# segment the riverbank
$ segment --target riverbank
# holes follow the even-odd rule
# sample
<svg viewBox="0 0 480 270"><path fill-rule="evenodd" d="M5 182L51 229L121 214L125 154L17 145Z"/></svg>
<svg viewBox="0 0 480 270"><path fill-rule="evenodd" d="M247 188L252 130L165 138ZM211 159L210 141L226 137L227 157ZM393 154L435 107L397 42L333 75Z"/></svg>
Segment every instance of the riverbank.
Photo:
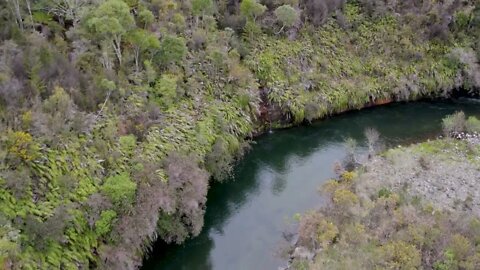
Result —
<svg viewBox="0 0 480 270"><path fill-rule="evenodd" d="M478 232L480 224L480 181L480 154L480 145L477 135L470 135L463 139L445 138L393 149L372 158L354 172L344 172L337 180L331 180L322 186L322 192L328 199L327 205L320 210L308 212L302 216L299 226L299 239L291 254L293 259L290 269L330 269L355 267L359 269L371 269L377 267L403 269L478 269L480 262L478 247Z"/></svg>

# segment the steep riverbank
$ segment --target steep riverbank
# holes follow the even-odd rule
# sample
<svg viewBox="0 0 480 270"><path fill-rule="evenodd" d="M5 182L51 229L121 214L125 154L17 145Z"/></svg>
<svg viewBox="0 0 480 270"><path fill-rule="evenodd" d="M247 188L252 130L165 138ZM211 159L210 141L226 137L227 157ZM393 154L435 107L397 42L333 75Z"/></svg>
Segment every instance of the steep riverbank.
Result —
<svg viewBox="0 0 480 270"><path fill-rule="evenodd" d="M299 230L299 239L291 254L293 259L290 269L331 269L355 267L359 269L371 269L377 267L404 269L478 269L480 265L480 255L478 251L478 233L480 222L479 206L480 202L480 174L480 144L476 134L472 134L462 139L440 139L392 149L379 156L375 156L354 172L343 172L337 180L331 180L322 186L322 191L328 202L324 208L304 214L300 221Z"/></svg>

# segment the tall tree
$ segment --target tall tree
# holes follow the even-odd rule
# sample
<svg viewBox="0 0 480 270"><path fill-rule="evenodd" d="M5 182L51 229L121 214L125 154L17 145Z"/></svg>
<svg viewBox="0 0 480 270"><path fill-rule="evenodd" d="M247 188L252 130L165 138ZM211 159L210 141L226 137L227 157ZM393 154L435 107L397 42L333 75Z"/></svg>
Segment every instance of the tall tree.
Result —
<svg viewBox="0 0 480 270"><path fill-rule="evenodd" d="M139 70L140 57L142 53L151 52L160 48L160 43L158 39L151 33L145 30L141 29L136 29L128 33L129 34L127 38L128 42L132 45L134 53L135 65L137 73Z"/></svg>
<svg viewBox="0 0 480 270"><path fill-rule="evenodd" d="M282 5L275 10L275 15L278 21L282 22L282 27L278 33L282 32L285 27L292 27L298 19L299 15L297 11L292 7L289 5Z"/></svg>
<svg viewBox="0 0 480 270"><path fill-rule="evenodd" d="M201 15L202 18L206 15L211 13L213 10L213 4L212 0L192 0L192 12L196 19L196 23L198 24L198 19Z"/></svg>
<svg viewBox="0 0 480 270"><path fill-rule="evenodd" d="M266 11L266 6L256 2L256 0L243 0L240 5L240 11L242 15L246 17L246 18L254 21L255 23L256 18L261 15Z"/></svg>
<svg viewBox="0 0 480 270"><path fill-rule="evenodd" d="M93 15L87 22L87 26L90 31L100 39L111 45L120 65L122 62L122 54L121 45L123 36L127 33L127 31L134 27L134 19L127 4L120 0L108 0L102 4L94 11Z"/></svg>

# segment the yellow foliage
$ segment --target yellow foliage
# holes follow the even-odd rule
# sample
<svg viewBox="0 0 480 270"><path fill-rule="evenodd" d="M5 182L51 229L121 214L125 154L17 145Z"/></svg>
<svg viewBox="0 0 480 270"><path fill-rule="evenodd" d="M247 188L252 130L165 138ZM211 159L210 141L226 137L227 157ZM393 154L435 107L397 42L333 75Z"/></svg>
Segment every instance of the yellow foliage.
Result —
<svg viewBox="0 0 480 270"><path fill-rule="evenodd" d="M421 265L421 255L419 250L414 246L403 241L395 241L389 243L381 248L382 257L385 261L386 267L388 269L403 269L407 270L414 269L419 269Z"/></svg>
<svg viewBox="0 0 480 270"><path fill-rule="evenodd" d="M34 159L35 150L35 146L32 137L28 132L18 131L11 134L9 139L9 147L8 149L9 153L14 155L20 158L25 161L29 161Z"/></svg>
<svg viewBox="0 0 480 270"><path fill-rule="evenodd" d="M358 202L358 198L356 194L349 190L348 189L340 188L335 191L332 199L334 203L340 206L347 206L347 207L355 204Z"/></svg>
<svg viewBox="0 0 480 270"><path fill-rule="evenodd" d="M352 182L356 177L357 176L355 172L351 172L347 171L343 173L342 174L341 176L342 180L343 180L347 182Z"/></svg>
<svg viewBox="0 0 480 270"><path fill-rule="evenodd" d="M320 244L324 247L326 247L333 242L333 240L338 236L339 232L338 228L331 222L324 219L323 219L319 222L317 232L317 239Z"/></svg>
<svg viewBox="0 0 480 270"><path fill-rule="evenodd" d="M32 122L32 112L29 110L22 114L21 118L22 122L22 124L23 128L28 129L30 126Z"/></svg>
<svg viewBox="0 0 480 270"><path fill-rule="evenodd" d="M455 234L452 238L449 247L455 256L456 260L464 260L472 249L472 245L471 244L467 238L459 234Z"/></svg>
<svg viewBox="0 0 480 270"><path fill-rule="evenodd" d="M328 194L332 194L340 187L340 183L336 180L334 179L330 179L322 185L321 190L321 191L326 193Z"/></svg>

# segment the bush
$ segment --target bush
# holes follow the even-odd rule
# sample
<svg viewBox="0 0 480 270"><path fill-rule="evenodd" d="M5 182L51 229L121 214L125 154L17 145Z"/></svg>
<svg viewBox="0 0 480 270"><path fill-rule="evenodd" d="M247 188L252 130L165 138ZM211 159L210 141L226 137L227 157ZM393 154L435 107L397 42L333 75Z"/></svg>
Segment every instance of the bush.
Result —
<svg viewBox="0 0 480 270"><path fill-rule="evenodd" d="M334 203L341 207L349 207L357 203L358 201L358 197L351 191L350 190L341 188L342 189L337 189L333 194L333 195L332 199Z"/></svg>
<svg viewBox="0 0 480 270"><path fill-rule="evenodd" d="M479 121L476 117L470 116L467 120L465 124L465 128L468 133L480 133L480 119Z"/></svg>
<svg viewBox="0 0 480 270"><path fill-rule="evenodd" d="M135 197L136 187L137 187L136 183L131 180L128 173L122 173L117 175L108 177L105 182L101 188L103 193L120 209L122 208L131 206L133 202Z"/></svg>
<svg viewBox="0 0 480 270"><path fill-rule="evenodd" d="M367 128L366 130L365 128L364 134L367 140L367 143L369 151L369 155L371 155L375 154L379 152L381 148L380 135L380 134L376 129L372 128Z"/></svg>
<svg viewBox="0 0 480 270"><path fill-rule="evenodd" d="M151 90L152 98L158 105L165 109L166 109L173 105L177 96L177 78L173 75L167 74L163 74L156 82L154 88Z"/></svg>
<svg viewBox="0 0 480 270"><path fill-rule="evenodd" d="M317 227L317 240L321 246L325 248L326 247L335 241L336 237L338 236L339 232L338 228L331 222L327 220L323 219L319 222L319 223Z"/></svg>
<svg viewBox="0 0 480 270"><path fill-rule="evenodd" d="M185 56L187 52L187 48L184 39L179 37L171 36L166 36L161 42L160 49L154 58L158 65L164 67L169 65L169 64L181 62Z"/></svg>
<svg viewBox="0 0 480 270"><path fill-rule="evenodd" d="M465 129L466 122L465 118L465 114L461 111L460 111L450 115L449 115L442 120L442 126L445 136L450 136L463 132Z"/></svg>
<svg viewBox="0 0 480 270"><path fill-rule="evenodd" d="M276 9L274 13L278 21L280 21L282 25L282 31L284 27L291 27L295 24L298 19L299 15L297 11L292 7L289 5L282 5Z"/></svg>
<svg viewBox="0 0 480 270"><path fill-rule="evenodd" d="M107 211L102 211L100 215L100 219L95 222L95 231L99 236L103 236L107 234L111 231L113 221L117 216L116 212L112 210L105 210Z"/></svg>
<svg viewBox="0 0 480 270"><path fill-rule="evenodd" d="M379 259L385 262L382 264L388 269L406 269L404 270L419 269L421 266L421 254L419 250L414 246L409 244L402 241L395 241L388 244L381 248L382 254L382 259Z"/></svg>
<svg viewBox="0 0 480 270"><path fill-rule="evenodd" d="M19 158L24 161L31 161L37 156L38 152L38 145L34 142L32 137L29 133L21 131L17 131L9 134L7 143L8 147L8 152L15 157Z"/></svg>
<svg viewBox="0 0 480 270"><path fill-rule="evenodd" d="M214 179L218 181L222 181L226 179L231 173L233 169L233 164L234 156L230 152L227 144L223 138L218 138L214 144L211 152L206 156L205 161L205 166L207 170L211 173Z"/></svg>

